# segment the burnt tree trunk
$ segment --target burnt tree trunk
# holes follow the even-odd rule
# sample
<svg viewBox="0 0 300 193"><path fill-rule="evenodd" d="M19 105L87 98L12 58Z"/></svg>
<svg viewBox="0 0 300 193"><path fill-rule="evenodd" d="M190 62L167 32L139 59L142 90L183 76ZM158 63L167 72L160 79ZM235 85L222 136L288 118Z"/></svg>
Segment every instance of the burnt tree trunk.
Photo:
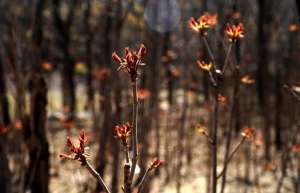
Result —
<svg viewBox="0 0 300 193"><path fill-rule="evenodd" d="M91 10L91 2L92 1L88 0L86 2L86 9L84 13L84 26L86 33L86 40L85 45L86 53L86 57L87 73L86 77L87 95L87 103L86 105L88 109L92 109L92 110L94 114L95 109L94 108L94 97L93 78L92 74L93 69L92 60L92 43L94 36L93 32L92 34L91 24L90 26Z"/></svg>
<svg viewBox="0 0 300 193"><path fill-rule="evenodd" d="M7 143L7 139L6 141L7 135L4 133L0 133L0 183L0 192L6 193L10 193L11 191L10 186L11 188L10 179L10 173L8 165L8 161L6 149L7 149L5 144ZM1 114L2 124L3 122L3 127L7 127L8 126L10 122L9 109L8 102L6 94L7 94L6 89L5 72L4 74L3 64L0 58L0 96Z"/></svg>
<svg viewBox="0 0 300 193"><path fill-rule="evenodd" d="M265 144L265 159L270 162L271 156L271 152L270 148L271 142L271 136L270 132L271 122L269 113L269 101L266 97L270 96L268 87L269 87L268 83L270 82L270 78L268 70L268 65L270 60L268 48L270 39L270 25L272 21L272 10L271 12L272 1L264 0L258 0L258 31L258 60L257 83L257 91L259 104L262 111L262 115L264 119L264 131L263 129Z"/></svg>
<svg viewBox="0 0 300 193"><path fill-rule="evenodd" d="M29 165L27 169L26 176L26 184L25 188L33 193L48 193L49 175L49 167L50 169L49 160L49 147L46 135L46 116L47 94L47 87L44 78L38 75L33 75L31 80L29 82L29 87L31 91L30 96L30 111L31 115L30 120L30 129L26 130L28 138L26 142L29 152Z"/></svg>
<svg viewBox="0 0 300 193"><path fill-rule="evenodd" d="M99 160L97 168L96 167L97 171L101 176L105 176L104 175L108 160L107 159L107 154L109 146L108 146L113 125L112 124L112 117L111 94L111 89L112 91L110 78L108 75L101 83L100 88L100 92L103 97L100 101L101 106L101 110L104 121L100 131L100 142L98 156ZM103 41L101 46L102 52L102 56L103 62L105 67L109 69L111 68L112 38L111 32L112 26L112 15L111 17L112 9L112 5L111 0L107 0L105 5L103 17L103 29L102 33L107 36ZM97 182L97 192L103 191L102 187Z"/></svg>
<svg viewBox="0 0 300 193"><path fill-rule="evenodd" d="M10 123L9 107L7 95L6 81L5 76L4 68L1 58L0 60L0 94L1 116L3 124L6 126Z"/></svg>
<svg viewBox="0 0 300 193"><path fill-rule="evenodd" d="M53 0L53 8L52 12L55 27L58 34L57 43L58 41L58 46L62 53L63 53L63 57L64 63L62 71L62 78L63 76L62 83L63 95L64 97L63 102L65 107L68 107L70 113L70 117L74 119L74 115L76 108L75 88L74 77L74 70L75 62L72 56L70 51L71 35L71 27L74 19L75 9L78 1L76 0L72 1L69 9L70 9L69 13L68 13L66 21L63 21L61 17L59 12L60 6L61 1L57 0Z"/></svg>

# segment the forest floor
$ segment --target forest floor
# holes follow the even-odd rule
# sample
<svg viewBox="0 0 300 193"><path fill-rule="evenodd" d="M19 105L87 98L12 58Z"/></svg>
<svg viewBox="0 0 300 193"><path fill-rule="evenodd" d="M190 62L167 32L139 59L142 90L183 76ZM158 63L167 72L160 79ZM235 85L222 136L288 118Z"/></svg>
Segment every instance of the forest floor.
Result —
<svg viewBox="0 0 300 193"><path fill-rule="evenodd" d="M69 135L76 139L79 133L79 129L63 129L60 119L64 116L61 110L62 97L60 93L60 86L59 74L55 74L47 80L52 82L52 87L49 88L48 98L53 100L48 100L48 138L51 158L50 183L50 193L77 193L92 192L96 184L95 180L85 169L81 167L79 162L60 159L58 154L67 152L65 138ZM272 163L265 164L262 160L263 148L254 149L257 148L253 144L246 142L239 151L233 158L229 165L228 170L226 189L226 193L275 193L280 176L280 163L277 159L281 157L273 158ZM207 146L207 138L198 134L193 136L189 146L192 147L192 160L190 164L187 163L187 159L183 157L183 166L181 172L180 192L176 180L176 168L173 163L177 162L173 160L164 160L166 164L172 163L173 165L167 167L171 168L171 178L169 183L165 184L166 173L163 166L161 169L160 175L154 178L152 193L174 193L191 192L203 193L207 192L207 180L208 166L207 162L209 153ZM84 111L85 95L81 94L85 92L84 86L79 84L77 90L79 98L80 104L77 106L79 110L77 116L80 121L77 124L77 128L86 128L88 133L92 133L91 124L91 113ZM89 135L90 141L88 150L92 164L95 165L96 161L96 155L98 151L98 147L95 142L97 137ZM292 174L288 172L288 177L286 177L282 187L282 192L285 193L293 192L293 187L291 178ZM219 165L218 169L219 173L223 167L223 162L224 148L221 144L218 153L218 161ZM176 144L176 140L170 140L174 143L170 149L172 159L176 159L174 155L178 155ZM161 133L162 141L167 140L165 135ZM110 176L106 175L106 180L110 185ZM234 146L238 143L238 139L231 144ZM256 152L255 155L245 156L250 153ZM161 152L163 156L165 150L162 147ZM254 183L255 175L258 180ZM220 187L221 178L218 182ZM173 134L176 136L175 130Z"/></svg>
<svg viewBox="0 0 300 193"><path fill-rule="evenodd" d="M96 181L84 168L80 167L80 163L75 161L61 160L59 158L59 154L66 151L65 144L66 135L71 135L76 139L80 130L74 129L69 132L66 130L56 130L56 132L51 132L49 137L51 157L51 176L50 193L62 193L66 192L71 193L93 192L91 190L95 187ZM251 163L250 169L245 164L245 156L248 148L241 148L239 153L235 155L231 163L230 161L228 170L226 192L229 193L275 193L280 174L272 170L275 165L268 167L259 160L256 170ZM206 178L208 170L206 162L208 153L207 151L205 139L199 135L199 137L195 137L192 143L192 147L195 147L191 164L184 164L181 173L181 192L190 192L205 193L207 189ZM152 192L167 193L175 192L178 193L176 183L176 178L172 178L170 183L165 184L165 173L163 167L162 170L161 175L154 179ZM89 152L91 155L90 159L95 166L96 157L97 147L94 142L93 136L90 136L92 141L89 145ZM282 188L282 192L286 193L293 192L292 186L290 177L286 179ZM253 182L255 171L259 176L259 185ZM219 159L220 167L218 167L218 171L222 171L222 156L220 156ZM224 150L221 146L219 155L222 155ZM108 174L105 180L109 183L109 176ZM250 180L245 180L245 176L248 176ZM174 177L174 172L172 171L172 177ZM168 159L164 161L168 164ZM258 154L262 153L260 149ZM245 143L244 146L250 145ZM250 162L255 161L251 159Z"/></svg>

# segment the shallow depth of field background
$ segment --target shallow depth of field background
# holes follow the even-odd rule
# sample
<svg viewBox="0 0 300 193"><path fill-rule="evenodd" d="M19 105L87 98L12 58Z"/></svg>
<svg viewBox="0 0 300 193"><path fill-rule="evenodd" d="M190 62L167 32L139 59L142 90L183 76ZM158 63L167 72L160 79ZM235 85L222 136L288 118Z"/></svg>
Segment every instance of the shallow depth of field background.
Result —
<svg viewBox="0 0 300 193"><path fill-rule="evenodd" d="M76 142L81 130L86 130L88 138L88 159L103 178L113 193L122 193L124 156L124 146L114 135L114 125L132 122L132 90L129 76L121 70L111 56L114 51L124 57L124 48L128 46L136 50L143 43L147 49L143 65L138 72L138 114L139 156L134 187L138 184L151 161L156 157L164 161L163 165L148 175L142 193L211 193L211 139L216 116L215 106L218 101L217 150L217 175L226 167L226 179L219 177L217 183L217 193L300 193L300 69L299 0L276 1L272 0L0 0L0 193L96 193L103 191L97 182L78 161L60 159L59 154L70 152L65 143L68 135ZM216 27L207 30L204 41L200 34L189 28L188 21L191 17L198 18L206 12L219 15ZM211 82L209 72L200 68L196 60L211 62L211 51L217 64L221 66L227 62L227 69L220 79L217 96ZM244 24L244 37L236 43L231 43L225 33L227 23L236 24L240 22ZM251 129L251 136L244 139L245 129ZM236 149L228 163L223 159Z"/></svg>

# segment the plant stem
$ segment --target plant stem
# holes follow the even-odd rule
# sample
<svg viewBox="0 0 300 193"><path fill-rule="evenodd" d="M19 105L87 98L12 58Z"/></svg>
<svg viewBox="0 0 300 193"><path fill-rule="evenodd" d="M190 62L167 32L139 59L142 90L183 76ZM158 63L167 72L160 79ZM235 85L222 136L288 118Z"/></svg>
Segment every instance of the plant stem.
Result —
<svg viewBox="0 0 300 193"><path fill-rule="evenodd" d="M126 162L128 163L125 163L124 168L124 193L131 193L131 184L132 184L130 180L129 181L130 171L130 163Z"/></svg>
<svg viewBox="0 0 300 193"><path fill-rule="evenodd" d="M230 44L226 54L225 60L224 61L224 65L222 70L222 74L224 74L228 63L230 53L232 48L232 44Z"/></svg>
<svg viewBox="0 0 300 193"><path fill-rule="evenodd" d="M140 193L142 191L143 185L147 176L148 176L149 170L150 172L149 168L148 168L142 178L140 182L137 187L138 187L138 192L136 193Z"/></svg>
<svg viewBox="0 0 300 193"><path fill-rule="evenodd" d="M130 173L129 181L132 182L133 180L134 175L136 166L137 165L138 153L138 138L137 127L138 123L137 122L138 110L138 106L137 89L137 79L135 79L132 83L133 101L133 119L132 123L133 129L133 141L132 139L133 150L132 165Z"/></svg>
<svg viewBox="0 0 300 193"><path fill-rule="evenodd" d="M215 64L216 66L215 59L215 58L211 49L209 45L206 37L205 36L201 36L207 49L209 55L214 65L213 65L216 70Z"/></svg>
<svg viewBox="0 0 300 193"><path fill-rule="evenodd" d="M224 175L225 167L227 167L228 163L230 162L234 155L238 150L240 147L244 142L246 138L247 137L243 137L241 141L239 142L235 148L228 157L229 158L225 161L224 166L224 167L221 172L217 177L218 178L222 177Z"/></svg>
<svg viewBox="0 0 300 193"><path fill-rule="evenodd" d="M218 111L219 107L218 100L218 85L215 85L214 88L214 116L212 134L212 140L213 140L211 152L211 162L212 166L211 171L212 175L210 176L212 177L211 182L211 193L216 193L217 191L217 146L218 142L217 138L218 132L217 134L218 124Z"/></svg>
<svg viewBox="0 0 300 193"><path fill-rule="evenodd" d="M209 73L210 79L214 87L215 86L217 85L215 78L214 79L213 75L211 71L207 72Z"/></svg>
<svg viewBox="0 0 300 193"><path fill-rule="evenodd" d="M235 67L234 75L235 77L235 83L233 93L233 100L230 114L229 127L226 136L225 152L224 161L224 166L222 180L221 185L221 189L220 193L224 193L226 184L226 178L227 166L228 164L226 162L229 156L230 149L231 145L232 134L234 125L234 120L238 121L238 117L237 116L235 117L238 111L239 100L240 84L240 67L238 63ZM228 52L230 52L230 48Z"/></svg>
<svg viewBox="0 0 300 193"><path fill-rule="evenodd" d="M213 139L206 133L208 132L204 132L203 135L206 137L210 144L213 144Z"/></svg>
<svg viewBox="0 0 300 193"><path fill-rule="evenodd" d="M106 185L104 181L100 175L93 167L90 163L90 162L85 159L85 161L84 166L86 167L90 174L94 176L100 184L106 193L110 193L110 191Z"/></svg>
<svg viewBox="0 0 300 193"><path fill-rule="evenodd" d="M130 162L129 158L130 160L129 155L129 149L128 144L125 144L125 151L126 159L126 163L129 163Z"/></svg>

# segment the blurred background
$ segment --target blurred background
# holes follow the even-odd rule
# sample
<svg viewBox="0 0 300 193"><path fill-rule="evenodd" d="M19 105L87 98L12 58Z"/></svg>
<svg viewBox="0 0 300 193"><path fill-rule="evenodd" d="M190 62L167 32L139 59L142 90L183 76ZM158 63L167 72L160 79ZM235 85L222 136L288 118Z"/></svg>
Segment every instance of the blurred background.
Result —
<svg viewBox="0 0 300 193"><path fill-rule="evenodd" d="M161 192L193 192L204 193L210 191L210 145L203 132L210 134L213 120L213 89L209 80L209 75L197 66L197 60L210 60L207 46L198 33L193 32L187 24L191 16L197 18L207 12L218 15L217 25L207 33L206 40L218 64L223 64L228 52L228 70L224 75L219 89L218 162L218 172L222 171L225 156L240 142L242 128L249 127L255 129L255 137L245 141L235 154L227 168L227 178L219 180L222 191L230 193L246 192L269 193L300 193L299 135L300 65L299 14L297 10L298 0L275 1L271 0L67 0L0 0L0 193L64 193L99 192L103 191L91 175L78 162L59 159L59 153L67 152L65 136L77 137L81 128L88 132L90 161L107 182L113 193L122 193L124 155L122 145L113 136L114 125L132 121L132 97L130 81L127 74L118 70L118 65L110 59L113 51L123 56L126 45L137 50L142 42L148 48L145 60L146 66L140 68L138 85L139 111L138 118L140 159L138 163L136 182L140 180L152 158L157 157L164 160L164 165L150 175L142 192L156 193ZM224 32L227 23L244 23L244 38L232 47ZM239 76L235 75L235 65L239 70Z"/></svg>

